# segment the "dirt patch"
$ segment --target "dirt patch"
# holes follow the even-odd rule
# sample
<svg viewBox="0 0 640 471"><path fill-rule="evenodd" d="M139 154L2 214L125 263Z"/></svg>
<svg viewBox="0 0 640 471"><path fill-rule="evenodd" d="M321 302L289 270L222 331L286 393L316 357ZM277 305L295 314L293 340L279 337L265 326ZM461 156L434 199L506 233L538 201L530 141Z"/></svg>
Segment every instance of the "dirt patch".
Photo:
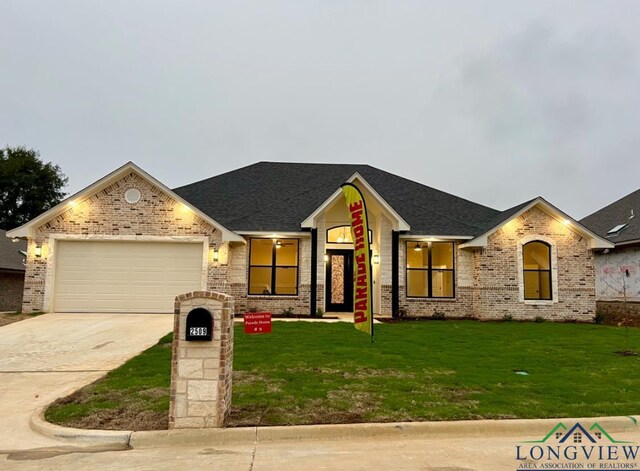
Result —
<svg viewBox="0 0 640 471"><path fill-rule="evenodd" d="M137 411L125 408L117 409L106 409L93 412L81 418L71 420L65 425L73 428L90 429L117 430L146 431L151 430L166 430L168 427L168 416L166 412L141 411Z"/></svg>
<svg viewBox="0 0 640 471"><path fill-rule="evenodd" d="M41 313L26 314L18 313L0 313L0 327L14 323L20 321L32 318L36 316L41 315Z"/></svg>
<svg viewBox="0 0 640 471"><path fill-rule="evenodd" d="M141 431L154 430L166 430L168 426L168 415L166 411L144 410L145 404L139 402L140 399L153 398L159 398L168 394L166 388L151 388L137 392L138 399L123 391L113 391L110 396L109 401L119 406L112 408L103 408L88 412L82 416L65 420L64 426L83 429L121 430ZM82 405L90 404L94 397L91 386L74 392L70 395L55 401L52 406L68 404Z"/></svg>

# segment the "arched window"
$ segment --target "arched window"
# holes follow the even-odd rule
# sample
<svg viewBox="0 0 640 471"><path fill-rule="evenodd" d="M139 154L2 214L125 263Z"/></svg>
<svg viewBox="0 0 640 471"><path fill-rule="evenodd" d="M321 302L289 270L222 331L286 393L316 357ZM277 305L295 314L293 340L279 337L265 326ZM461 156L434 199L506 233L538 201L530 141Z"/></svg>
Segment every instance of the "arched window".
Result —
<svg viewBox="0 0 640 471"><path fill-rule="evenodd" d="M350 225L341 226L333 227L327 230L326 239L327 243L346 244L352 244L353 242ZM371 244L372 238L372 232L373 231L369 230L369 241Z"/></svg>
<svg viewBox="0 0 640 471"><path fill-rule="evenodd" d="M539 241L533 241L523 245L523 263L524 297L525 300L552 300L551 246L545 242Z"/></svg>

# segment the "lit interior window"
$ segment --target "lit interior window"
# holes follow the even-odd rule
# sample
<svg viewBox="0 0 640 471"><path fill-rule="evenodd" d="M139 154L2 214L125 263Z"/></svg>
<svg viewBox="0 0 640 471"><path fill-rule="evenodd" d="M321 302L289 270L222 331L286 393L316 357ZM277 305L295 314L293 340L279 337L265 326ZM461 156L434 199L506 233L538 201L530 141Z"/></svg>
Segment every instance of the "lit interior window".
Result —
<svg viewBox="0 0 640 471"><path fill-rule="evenodd" d="M523 246L523 264L524 286L524 298L528 300L552 300L551 279L551 265L550 261L551 253L551 248L548 244L538 241L534 241L528 243Z"/></svg>
<svg viewBox="0 0 640 471"><path fill-rule="evenodd" d="M297 295L298 289L297 283L298 275L298 239L250 239L249 291L250 295Z"/></svg>
<svg viewBox="0 0 640 471"><path fill-rule="evenodd" d="M455 278L454 259L454 244L449 242L407 242L407 297L454 298L454 282Z"/></svg>

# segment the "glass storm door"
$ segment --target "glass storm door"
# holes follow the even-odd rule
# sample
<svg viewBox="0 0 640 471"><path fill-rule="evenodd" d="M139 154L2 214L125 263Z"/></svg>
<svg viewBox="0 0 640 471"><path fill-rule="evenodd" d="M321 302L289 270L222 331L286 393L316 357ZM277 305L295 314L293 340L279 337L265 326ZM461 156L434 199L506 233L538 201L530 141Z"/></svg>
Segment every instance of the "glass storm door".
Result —
<svg viewBox="0 0 640 471"><path fill-rule="evenodd" d="M353 250L327 250L326 275L326 308L327 312L352 312L353 308Z"/></svg>

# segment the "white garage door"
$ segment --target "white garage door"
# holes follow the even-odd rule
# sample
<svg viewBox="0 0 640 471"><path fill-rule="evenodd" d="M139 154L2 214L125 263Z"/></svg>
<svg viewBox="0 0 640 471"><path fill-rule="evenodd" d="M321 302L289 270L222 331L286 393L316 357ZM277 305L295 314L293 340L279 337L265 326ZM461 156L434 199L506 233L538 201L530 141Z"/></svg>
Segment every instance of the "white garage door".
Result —
<svg viewBox="0 0 640 471"><path fill-rule="evenodd" d="M173 313L175 295L202 289L203 244L194 243L126 242L86 241L59 241L56 250L56 272L54 286L54 309L58 312L130 312Z"/></svg>

